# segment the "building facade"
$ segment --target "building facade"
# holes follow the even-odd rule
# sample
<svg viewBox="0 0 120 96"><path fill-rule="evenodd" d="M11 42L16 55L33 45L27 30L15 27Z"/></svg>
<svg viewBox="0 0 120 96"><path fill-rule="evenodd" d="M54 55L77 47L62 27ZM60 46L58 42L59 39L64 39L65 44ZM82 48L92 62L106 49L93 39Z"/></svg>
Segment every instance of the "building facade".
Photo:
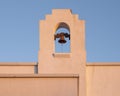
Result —
<svg viewBox="0 0 120 96"><path fill-rule="evenodd" d="M25 95L32 96L120 96L120 91L119 93L120 86L120 82L119 84L120 78L120 63L113 62L103 63L98 62L96 63L86 62L85 36L85 21L80 19L78 15L76 14L72 14L72 11L69 9L54 9L51 14L46 15L45 20L41 20L39 26L40 30L40 49L38 53L38 62L30 62L26 63L22 62L9 62L11 63L1 62L0 65L0 96L27 96Z"/></svg>

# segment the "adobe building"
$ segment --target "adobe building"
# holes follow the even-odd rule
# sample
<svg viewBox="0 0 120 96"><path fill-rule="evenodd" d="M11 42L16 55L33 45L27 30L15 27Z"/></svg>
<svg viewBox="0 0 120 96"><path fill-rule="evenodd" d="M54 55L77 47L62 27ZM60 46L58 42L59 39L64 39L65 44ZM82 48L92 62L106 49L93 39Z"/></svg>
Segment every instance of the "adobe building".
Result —
<svg viewBox="0 0 120 96"><path fill-rule="evenodd" d="M40 49L38 53L38 62L32 63L34 62L23 63L25 62L9 62L1 62L0 65L0 96L120 96L120 62L116 63L111 62L105 63L98 63L86 62L85 36L85 21L78 18L79 16L76 14L72 14L71 10L69 9L54 9L53 11L52 9L52 14L46 15L45 20L41 20L40 23L39 27L40 35Z"/></svg>

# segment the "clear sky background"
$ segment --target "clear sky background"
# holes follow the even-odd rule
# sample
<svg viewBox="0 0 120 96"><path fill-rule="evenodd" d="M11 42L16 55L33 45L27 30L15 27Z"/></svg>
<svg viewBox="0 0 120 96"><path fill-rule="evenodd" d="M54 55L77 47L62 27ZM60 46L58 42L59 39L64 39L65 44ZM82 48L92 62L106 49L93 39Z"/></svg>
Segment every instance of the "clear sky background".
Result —
<svg viewBox="0 0 120 96"><path fill-rule="evenodd" d="M51 10L57 8L68 8L72 9L73 14L79 14L79 18L85 20L86 22L86 42L87 58L87 62L120 62L120 0L0 0L0 62L37 62L38 58L39 42L39 33L38 28L39 20L44 19L46 14L51 14Z"/></svg>

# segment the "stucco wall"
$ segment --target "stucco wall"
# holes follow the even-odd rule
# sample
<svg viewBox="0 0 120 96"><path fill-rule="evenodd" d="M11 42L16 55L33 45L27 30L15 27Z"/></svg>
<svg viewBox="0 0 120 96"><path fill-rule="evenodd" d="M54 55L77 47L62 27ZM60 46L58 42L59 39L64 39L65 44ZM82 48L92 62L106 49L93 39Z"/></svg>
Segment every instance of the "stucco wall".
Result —
<svg viewBox="0 0 120 96"><path fill-rule="evenodd" d="M78 77L73 75L0 75L0 96L78 96Z"/></svg>
<svg viewBox="0 0 120 96"><path fill-rule="evenodd" d="M78 15L72 13L70 9L54 9L53 11L52 9L52 14L47 14L45 20L41 20L40 22L39 29L40 27L39 33L40 31L40 49L38 55L38 66L39 74L77 74L80 76L79 83L79 96L85 96L86 92L85 91L86 87L85 82L85 77L86 59L85 42L85 21L78 18ZM70 52L66 54L66 53L61 52L61 53L55 51L55 46L56 46L54 38L54 36L56 33L57 29L59 29L61 23L64 23L69 26L70 30ZM61 25L65 27L60 27L62 28L66 27L63 25ZM65 31L64 33L66 33ZM66 96L65 94L64 96Z"/></svg>
<svg viewBox="0 0 120 96"><path fill-rule="evenodd" d="M39 94L46 94L43 96L48 96L46 92L50 92L50 94L57 94L60 92L57 90L61 89L63 90L60 96L64 95L65 93L65 96L70 95L72 96L71 94L75 94L74 96L78 96L76 95L79 94L78 87L79 81L77 76L72 75L68 76L64 74L60 76L56 75L50 76L52 75L45 76L47 75L34 74L30 75L32 73L34 73L34 68L35 64L33 63L19 63L16 65L17 63L2 63L0 67L0 89L2 89L0 92L0 93L2 96L6 96L14 94L13 96L19 96L20 94L20 93L24 96L29 93L30 93L29 96L31 96L35 93L36 96L39 96ZM87 63L86 68L86 81L87 96L120 96L120 63ZM12 75L12 73L16 74L17 75ZM24 75L27 73L28 74L29 72L29 75ZM50 86L53 86L54 84L54 88ZM69 92L73 92L70 94L69 93ZM47 91L45 90L47 87ZM54 91L54 89L55 88L56 91ZM4 68L5 66L5 70ZM44 85L45 83L45 87ZM23 65L24 64L26 65ZM20 74L21 73L23 74ZM70 91L71 90L73 91Z"/></svg>
<svg viewBox="0 0 120 96"><path fill-rule="evenodd" d="M28 62L29 63L25 62L26 63L20 62L22 63L18 62L20 63L14 62L2 62L4 63L0 62L0 74L30 74L34 73L32 74L36 73L36 69L37 63L34 63Z"/></svg>
<svg viewBox="0 0 120 96"><path fill-rule="evenodd" d="M86 83L87 87L87 96L120 96L120 63L89 63L88 65L87 63L86 69L87 69L86 75L87 85Z"/></svg>

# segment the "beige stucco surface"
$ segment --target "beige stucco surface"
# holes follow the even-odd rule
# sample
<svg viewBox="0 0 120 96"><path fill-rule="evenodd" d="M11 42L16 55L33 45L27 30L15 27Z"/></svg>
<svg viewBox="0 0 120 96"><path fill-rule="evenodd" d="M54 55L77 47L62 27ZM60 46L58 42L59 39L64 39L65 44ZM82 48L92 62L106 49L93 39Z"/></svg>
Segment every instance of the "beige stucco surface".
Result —
<svg viewBox="0 0 120 96"><path fill-rule="evenodd" d="M16 62L1 62L0 65L0 74L32 74L33 73L34 75L35 71L35 67L37 63L27 62L29 63L25 62L27 63L21 62L22 63L18 62L20 63Z"/></svg>
<svg viewBox="0 0 120 96"><path fill-rule="evenodd" d="M85 46L85 24L84 20L79 20L78 15L72 13L70 9L54 9L53 11L52 9L52 14L46 15L46 16L45 20L40 20L40 26L39 24L40 32L40 48L38 57L38 61L39 73L52 73L50 74L57 73L55 74L66 73L70 74L74 73L79 74L80 72L80 71L84 72L85 70L86 57ZM67 23L70 28L70 36L71 34L70 43L70 52L66 54L67 53L56 53L55 50L55 46L54 35L56 31L57 28L61 22ZM80 70L78 69L82 67L84 67L83 70Z"/></svg>
<svg viewBox="0 0 120 96"><path fill-rule="evenodd" d="M40 23L39 27L40 29L40 48L38 58L38 73L41 74L77 74L80 76L79 83L79 96L85 96L86 92L85 87L86 82L85 75L86 54L85 47L85 21L78 18L78 15L72 13L70 9L54 9L51 14L46 15L46 16L45 20L41 20ZM69 26L70 30L70 52L66 54L67 53L59 53L55 52L55 45L54 36L58 27L61 22L63 22Z"/></svg>
<svg viewBox="0 0 120 96"><path fill-rule="evenodd" d="M86 82L87 93L87 96L120 96L120 63L109 63L105 62L107 63L97 63L93 64L91 62L89 66L88 64L86 67L87 70L86 75L87 84Z"/></svg>
<svg viewBox="0 0 120 96"><path fill-rule="evenodd" d="M19 74L16 78L14 74L12 78L12 76L8 78L0 78L0 96L78 96L78 88L77 90L78 86L78 80L77 78L67 77L68 78L59 76L57 78L52 76L43 76L41 77L40 75L35 77L34 75L34 77L30 76L19 77Z"/></svg>

